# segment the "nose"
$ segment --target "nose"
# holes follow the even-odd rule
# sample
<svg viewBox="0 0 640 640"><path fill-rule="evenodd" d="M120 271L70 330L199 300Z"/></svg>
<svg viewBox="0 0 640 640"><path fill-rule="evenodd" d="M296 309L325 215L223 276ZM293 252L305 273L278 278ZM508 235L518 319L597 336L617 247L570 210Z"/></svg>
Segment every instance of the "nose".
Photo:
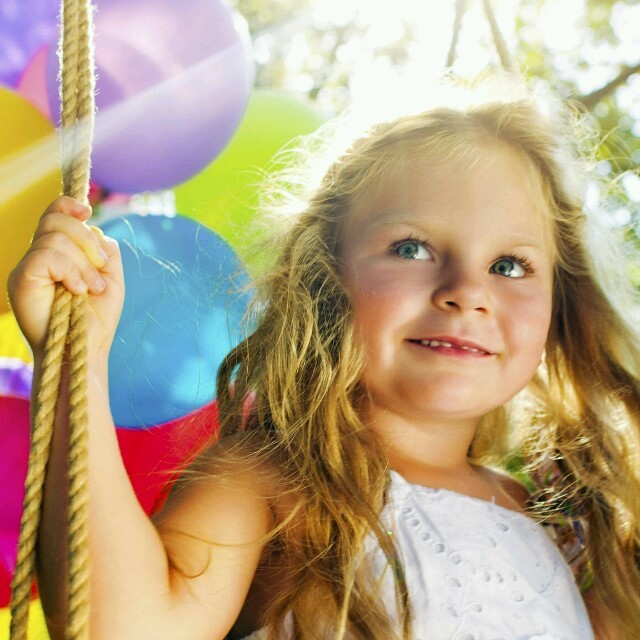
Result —
<svg viewBox="0 0 640 640"><path fill-rule="evenodd" d="M447 311L457 311L461 312L474 311L485 313L490 312L490 299L486 287L481 278L482 274L471 274L461 268L454 270L448 269L442 280L437 286L433 294L433 303L437 308Z"/></svg>

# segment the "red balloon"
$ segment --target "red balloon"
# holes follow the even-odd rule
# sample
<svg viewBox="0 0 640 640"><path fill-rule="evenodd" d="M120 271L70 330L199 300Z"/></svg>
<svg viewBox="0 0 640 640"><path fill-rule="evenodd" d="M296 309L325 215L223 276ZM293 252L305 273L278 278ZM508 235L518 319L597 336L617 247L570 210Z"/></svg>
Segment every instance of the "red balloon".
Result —
<svg viewBox="0 0 640 640"><path fill-rule="evenodd" d="M218 425L217 403L214 401L187 415L156 426L150 429L117 429L117 435L124 463L139 501L147 514L159 509L163 503L170 486L176 478L176 472L216 437Z"/></svg>
<svg viewBox="0 0 640 640"><path fill-rule="evenodd" d="M216 439L218 424L217 403L214 401L185 416L146 430L116 429L124 463L139 501L147 514L161 506L178 471L210 442ZM15 565L29 449L30 423L29 400L25 398L0 396L0 451L4 452L0 473L0 608L8 606L10 597L10 585Z"/></svg>

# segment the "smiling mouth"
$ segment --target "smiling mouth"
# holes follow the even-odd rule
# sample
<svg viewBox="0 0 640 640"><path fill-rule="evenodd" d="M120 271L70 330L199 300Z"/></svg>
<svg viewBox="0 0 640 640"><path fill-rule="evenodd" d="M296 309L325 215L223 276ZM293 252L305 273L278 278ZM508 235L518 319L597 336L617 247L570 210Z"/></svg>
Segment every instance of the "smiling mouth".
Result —
<svg viewBox="0 0 640 640"><path fill-rule="evenodd" d="M466 353L481 356L488 356L493 355L493 353L484 349L480 346L474 345L468 343L454 342L446 340L432 339L427 339L423 340L409 340L411 342L441 353Z"/></svg>

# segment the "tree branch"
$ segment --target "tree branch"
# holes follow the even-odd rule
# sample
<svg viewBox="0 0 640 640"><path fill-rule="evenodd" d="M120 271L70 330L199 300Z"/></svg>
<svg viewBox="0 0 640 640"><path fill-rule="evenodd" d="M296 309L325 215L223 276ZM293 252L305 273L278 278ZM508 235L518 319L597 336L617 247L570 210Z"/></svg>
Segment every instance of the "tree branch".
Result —
<svg viewBox="0 0 640 640"><path fill-rule="evenodd" d="M587 95L576 98L576 100L584 105L589 110L593 109L597 103L619 86L623 84L633 75L640 72L640 63L632 66L623 66L619 74L612 80L600 88Z"/></svg>

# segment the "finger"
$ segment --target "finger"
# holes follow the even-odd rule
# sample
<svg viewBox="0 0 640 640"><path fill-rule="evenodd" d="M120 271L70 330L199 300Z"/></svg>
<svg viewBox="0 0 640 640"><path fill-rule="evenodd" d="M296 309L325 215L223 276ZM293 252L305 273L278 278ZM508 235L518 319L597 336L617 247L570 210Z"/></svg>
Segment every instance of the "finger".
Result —
<svg viewBox="0 0 640 640"><path fill-rule="evenodd" d="M102 229L96 226L89 226L90 231L94 234L101 249L108 260L110 257L110 248L113 242L117 243L115 240L105 235Z"/></svg>
<svg viewBox="0 0 640 640"><path fill-rule="evenodd" d="M100 238L101 246L108 258L108 262L100 270L100 272L108 276L122 276L123 268L120 252L120 247L116 239L107 236L99 227L89 227Z"/></svg>
<svg viewBox="0 0 640 640"><path fill-rule="evenodd" d="M34 236L34 242L37 242L40 238L52 233L61 233L67 236L84 252L95 267L99 269L103 267L108 260L108 255L103 248L100 240L96 234L92 232L90 227L86 224L62 212L53 212L46 215L42 220Z"/></svg>
<svg viewBox="0 0 640 640"><path fill-rule="evenodd" d="M44 212L40 219L51 213L56 212L64 213L82 221L89 219L92 213L92 210L90 206L80 201L67 196L61 196L51 203Z"/></svg>
<svg viewBox="0 0 640 640"><path fill-rule="evenodd" d="M59 254L68 259L62 264L71 264L75 267L74 274L77 272L85 285L83 292L87 290L94 294L98 294L105 290L106 284L104 279L82 249L67 235L58 231L54 231L39 238L34 248L34 253L46 251L43 257L49 257L56 264L60 264ZM49 272L45 265L38 265L41 276L46 277ZM60 278L60 268L55 272ZM58 282L63 280L52 280ZM72 292L76 293L75 288Z"/></svg>
<svg viewBox="0 0 640 640"><path fill-rule="evenodd" d="M58 283L62 283L72 294L86 294L89 288L77 264L67 255L49 247L40 247L24 258L18 279L17 286L22 285L29 288L36 287L40 288Z"/></svg>

